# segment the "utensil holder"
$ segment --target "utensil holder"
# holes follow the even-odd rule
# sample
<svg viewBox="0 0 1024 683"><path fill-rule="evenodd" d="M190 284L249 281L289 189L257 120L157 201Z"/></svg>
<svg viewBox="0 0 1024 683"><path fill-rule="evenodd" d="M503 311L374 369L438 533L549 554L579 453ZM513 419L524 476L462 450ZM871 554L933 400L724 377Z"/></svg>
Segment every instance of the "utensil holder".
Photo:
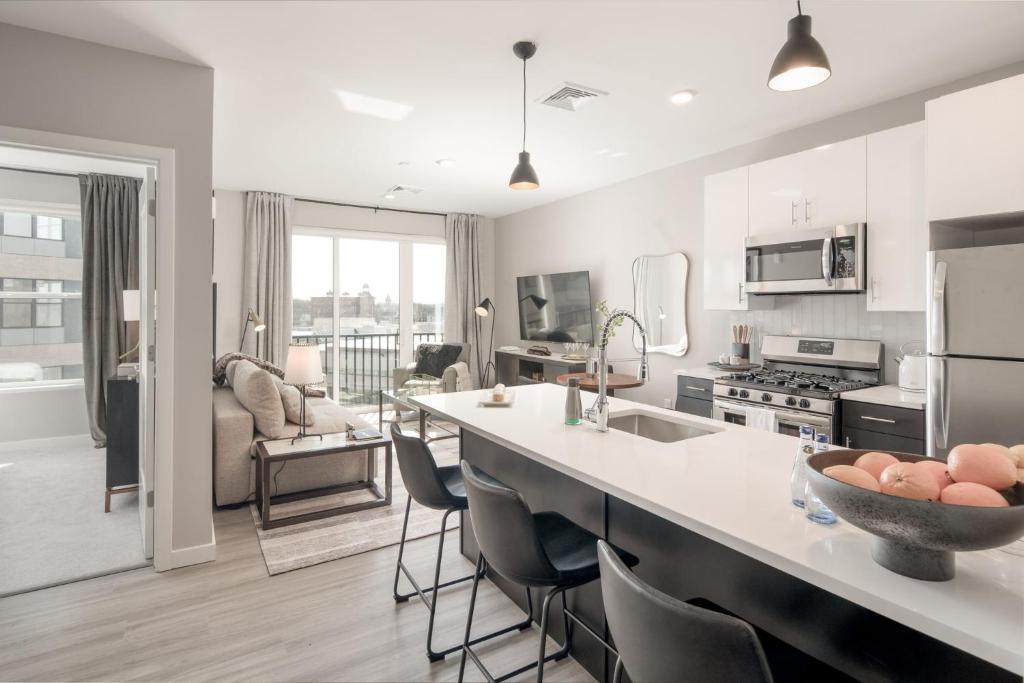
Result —
<svg viewBox="0 0 1024 683"><path fill-rule="evenodd" d="M740 356L744 361L748 361L750 357L750 343L743 343L735 342L731 344L731 355L736 356Z"/></svg>

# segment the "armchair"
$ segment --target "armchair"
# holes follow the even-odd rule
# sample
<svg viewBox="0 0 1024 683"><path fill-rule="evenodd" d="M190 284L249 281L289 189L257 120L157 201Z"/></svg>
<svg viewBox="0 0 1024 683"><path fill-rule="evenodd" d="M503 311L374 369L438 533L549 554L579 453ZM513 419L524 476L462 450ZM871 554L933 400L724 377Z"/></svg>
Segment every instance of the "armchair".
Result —
<svg viewBox="0 0 1024 683"><path fill-rule="evenodd" d="M393 370L393 386L396 390L407 386L419 367L419 373L432 375L441 379L443 393L449 393L472 388L471 384L472 380L469 374L469 362L471 347L470 343L454 342L447 342L443 344L421 344L416 350L416 361ZM460 349L455 361L439 372L435 369L431 372L426 371L423 366L429 364L429 359L424 359L425 355L438 352L443 347L459 347ZM470 382L470 386L466 386L466 381Z"/></svg>

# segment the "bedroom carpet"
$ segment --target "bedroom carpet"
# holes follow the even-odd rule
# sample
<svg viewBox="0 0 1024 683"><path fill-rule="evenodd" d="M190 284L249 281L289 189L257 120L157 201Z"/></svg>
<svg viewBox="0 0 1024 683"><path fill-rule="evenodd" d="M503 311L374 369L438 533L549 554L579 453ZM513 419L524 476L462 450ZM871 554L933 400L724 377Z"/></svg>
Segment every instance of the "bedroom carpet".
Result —
<svg viewBox="0 0 1024 683"><path fill-rule="evenodd" d="M143 554L136 492L113 495L110 513L103 513L105 482L105 449L95 449L88 435L4 443L0 445L0 597L149 565Z"/></svg>

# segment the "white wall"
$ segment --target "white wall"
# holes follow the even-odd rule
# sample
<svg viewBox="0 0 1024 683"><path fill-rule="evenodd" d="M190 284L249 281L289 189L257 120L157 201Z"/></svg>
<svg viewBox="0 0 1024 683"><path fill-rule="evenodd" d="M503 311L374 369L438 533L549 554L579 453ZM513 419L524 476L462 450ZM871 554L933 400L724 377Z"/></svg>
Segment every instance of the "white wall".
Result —
<svg viewBox="0 0 1024 683"><path fill-rule="evenodd" d="M217 332L217 355L238 350L242 326L241 296L244 231L244 192L218 189L215 193L216 201L214 279L218 285ZM357 208L315 203L297 200L293 214L293 224L296 228L311 227L444 238L444 218L439 216ZM494 291L494 220L484 218L481 223L481 237L484 296L492 296Z"/></svg>
<svg viewBox="0 0 1024 683"><path fill-rule="evenodd" d="M17 389L0 386L0 442L83 434L89 434L84 387L79 383L45 388ZM54 204L78 205L80 201L79 186L77 178L0 169L0 200Z"/></svg>
<svg viewBox="0 0 1024 683"><path fill-rule="evenodd" d="M621 392L624 397L658 405L676 393L673 369L702 366L728 347L730 322L749 322L773 333L847 334L847 328L833 323L852 301L823 296L806 309L792 297L778 297L779 315L703 310L703 176L821 145L924 119L924 102L937 96L1024 71L1024 63L1017 64L870 107L540 207L500 218L496 222L495 282L497 293L498 323L496 344L520 344L515 293L515 277L523 275L590 269L595 302L606 298L613 307L632 308L632 260L639 255L683 251L691 260L687 302L690 351L683 359L658 354L651 357L651 381L642 388ZM867 313L849 329L850 336L868 336L884 340L890 359L899 343L924 334L923 313ZM608 346L610 359L634 357L628 322ZM886 377L892 382L896 366L890 362ZM632 372L636 365L619 365L623 371ZM855 297L860 309L864 309L864 297Z"/></svg>
<svg viewBox="0 0 1024 683"><path fill-rule="evenodd" d="M158 383L157 392L172 390L158 411L170 411L172 424L162 423L157 431L169 431L174 456L171 549L182 558L208 559L210 554L202 550L212 544L211 389L210 375L211 317L209 288L212 270L211 227L213 70L0 23L0 90L3 94L0 125L174 150L175 176L174 225L159 225L157 231L174 229L173 296L160 298L162 306L171 306L174 324L162 353L170 354L173 370Z"/></svg>

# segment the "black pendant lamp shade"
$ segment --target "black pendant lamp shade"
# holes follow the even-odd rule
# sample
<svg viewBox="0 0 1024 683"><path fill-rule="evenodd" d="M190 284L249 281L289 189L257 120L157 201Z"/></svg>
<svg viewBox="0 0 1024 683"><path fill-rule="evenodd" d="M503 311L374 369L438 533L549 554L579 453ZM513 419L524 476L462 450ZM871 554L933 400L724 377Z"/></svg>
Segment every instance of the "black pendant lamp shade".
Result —
<svg viewBox="0 0 1024 683"><path fill-rule="evenodd" d="M812 17L803 14L798 0L798 15L789 20L787 28L787 40L778 53L771 68L768 81L768 87L777 91L795 91L815 86L829 78L831 74L830 64L824 50L820 44L811 34Z"/></svg>
<svg viewBox="0 0 1024 683"><path fill-rule="evenodd" d="M536 46L533 42L522 41L514 44L513 51L516 57L523 60L523 149L519 154L519 161L511 175L509 182L509 187L516 190L531 189L537 189L539 185L538 177L530 161L530 154L526 150L526 61L536 53Z"/></svg>

